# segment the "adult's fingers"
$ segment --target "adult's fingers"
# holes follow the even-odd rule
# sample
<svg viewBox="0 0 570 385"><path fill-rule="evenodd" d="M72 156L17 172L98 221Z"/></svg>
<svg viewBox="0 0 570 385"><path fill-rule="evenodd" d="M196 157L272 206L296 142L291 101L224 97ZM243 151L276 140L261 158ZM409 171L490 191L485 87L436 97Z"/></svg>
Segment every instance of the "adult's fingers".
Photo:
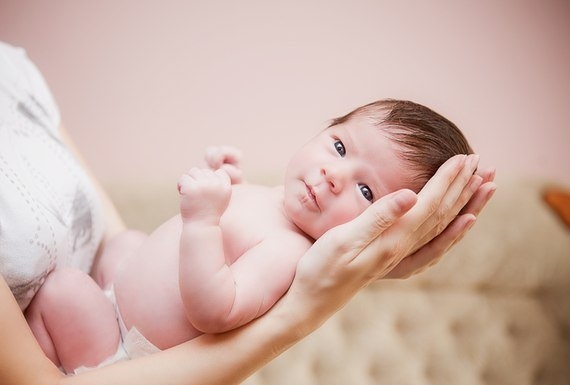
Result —
<svg viewBox="0 0 570 385"><path fill-rule="evenodd" d="M437 263L447 252L463 238L476 222L476 216L481 212L492 197L496 189L496 186L493 181L494 175L493 171L490 178L485 178L487 182L480 186L460 215L450 223L444 231L414 253L410 256L403 259L391 272L386 275L386 278L406 278L412 275L420 273Z"/></svg>
<svg viewBox="0 0 570 385"><path fill-rule="evenodd" d="M383 278L407 278L411 276L422 272L439 262L445 254L451 247L462 239L468 231L474 224L476 220L475 216L471 214L465 214L458 217L440 234L435 238L419 249L411 255L405 258Z"/></svg>
<svg viewBox="0 0 570 385"><path fill-rule="evenodd" d="M483 180L482 184L473 196L460 212L463 213L469 213L473 214L477 216L482 210L490 199L494 193L497 187L494 181L495 175L496 173L494 168L490 168L479 173Z"/></svg>
<svg viewBox="0 0 570 385"><path fill-rule="evenodd" d="M437 233L443 231L447 226L457 215L461 209L471 198L482 182L482 178L478 175L474 174L479 162L479 155L470 155L465 158L465 163L437 205L432 207L434 213L428 219L426 227L429 235L431 233L430 229L435 228ZM432 188L431 184L428 188Z"/></svg>
<svg viewBox="0 0 570 385"><path fill-rule="evenodd" d="M407 231L413 234L413 239L408 245L411 253L418 249L442 232L457 215L461 209L469 200L480 182L481 178L473 175L478 163L478 156L472 156L458 155L445 162L436 173L426 184L418 195L418 202L402 219L403 223L407 224Z"/></svg>
<svg viewBox="0 0 570 385"><path fill-rule="evenodd" d="M426 244L441 233L447 229L448 225L460 215L469 213L477 216L490 199L494 192L496 187L493 181L495 174L494 168L479 170L472 174L478 163L478 156L472 155L467 157L463 171L458 176L446 194L440 205L436 211L422 226L426 231L424 236L420 245ZM462 192L457 197L458 186L461 187L468 176L470 181L464 187ZM452 188L455 184L455 190Z"/></svg>
<svg viewBox="0 0 570 385"><path fill-rule="evenodd" d="M295 308L308 308L315 314L331 314L376 276L382 276L393 268L394 242L383 242L383 233L416 203L416 194L409 190L401 190L384 197L373 204L359 216L351 221L331 229L318 239L298 262L294 280L288 294L297 293L292 295L285 295L286 299L302 300Z"/></svg>
<svg viewBox="0 0 570 385"><path fill-rule="evenodd" d="M420 232L422 235L421 240L418 244L418 248L422 246L445 230L450 223L455 219L461 210L473 196L481 185L483 178L476 173L479 161L479 156L474 154L466 157L462 167L439 202L432 199L432 213L422 225ZM437 186L434 187L431 183L426 185L427 196L429 197L434 194L430 190L437 190ZM418 201L423 198L422 194L424 190L419 193ZM435 177L429 182L437 182L437 172Z"/></svg>
<svg viewBox="0 0 570 385"><path fill-rule="evenodd" d="M465 165L467 158L465 155L457 155L448 160L441 166L433 177L427 182L418 195L418 201L415 207L406 216L408 221L416 224L415 230L419 228L438 211L445 196L449 191L453 192L457 190L457 187L451 188L461 174L462 170L465 175Z"/></svg>
<svg viewBox="0 0 570 385"><path fill-rule="evenodd" d="M483 183L494 181L496 173L496 169L493 167L489 167L482 169L478 168L477 173L483 179Z"/></svg>
<svg viewBox="0 0 570 385"><path fill-rule="evenodd" d="M373 254L365 258L360 258L360 254L387 229L416 203L417 195L410 190L400 190L385 196L376 202L355 219L331 229L318 239L298 263L296 279L315 279L330 276L334 282L339 280L338 274L345 276L350 280L362 278L376 263L370 259L381 259L381 252L377 246L373 251L367 250L367 254ZM391 246L380 242L385 250L391 251ZM352 272L360 269L360 274Z"/></svg>
<svg viewBox="0 0 570 385"><path fill-rule="evenodd" d="M435 237L444 231L452 221L454 221L463 209L477 192L480 187L482 179L479 175L472 175L469 180L469 181L459 196L453 194L447 193L447 202L441 204L431 217L422 225L422 230L424 235L420 244L422 245L431 241Z"/></svg>
<svg viewBox="0 0 570 385"><path fill-rule="evenodd" d="M349 223L350 229L340 227L342 232L348 236L358 236L360 239L356 242L359 242L362 248L366 247L395 222L399 218L412 208L417 200L417 195L410 190L405 189L386 195L367 209L359 216Z"/></svg>
<svg viewBox="0 0 570 385"><path fill-rule="evenodd" d="M353 250L362 250L393 224L399 218L407 212L413 207L417 200L417 195L410 190L403 189L384 196L372 205L360 215L351 221L330 230L325 235L334 239L330 243L341 248L349 247ZM351 260L356 257L356 253L348 253L347 257Z"/></svg>

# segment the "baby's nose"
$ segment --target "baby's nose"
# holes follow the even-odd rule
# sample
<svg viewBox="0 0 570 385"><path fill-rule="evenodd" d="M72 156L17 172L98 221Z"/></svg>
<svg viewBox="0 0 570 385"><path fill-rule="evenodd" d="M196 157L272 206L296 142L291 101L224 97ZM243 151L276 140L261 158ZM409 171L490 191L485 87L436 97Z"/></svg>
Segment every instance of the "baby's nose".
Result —
<svg viewBox="0 0 570 385"><path fill-rule="evenodd" d="M331 163L322 168L321 173L325 180L329 186L330 190L334 193L339 193L343 188L346 182L348 175L347 170L343 167L337 164Z"/></svg>

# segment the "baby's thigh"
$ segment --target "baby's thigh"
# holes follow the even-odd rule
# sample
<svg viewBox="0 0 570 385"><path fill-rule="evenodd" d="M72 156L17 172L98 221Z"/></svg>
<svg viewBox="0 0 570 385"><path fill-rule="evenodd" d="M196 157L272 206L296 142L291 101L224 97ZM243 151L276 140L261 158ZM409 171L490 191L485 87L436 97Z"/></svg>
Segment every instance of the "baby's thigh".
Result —
<svg viewBox="0 0 570 385"><path fill-rule="evenodd" d="M46 330L50 336L62 366L67 370L71 370L79 366L93 366L113 354L116 350L120 341L120 332L115 313L114 305L91 277L82 271L74 269L61 269L51 273L31 304L26 316L31 317L40 313Z"/></svg>

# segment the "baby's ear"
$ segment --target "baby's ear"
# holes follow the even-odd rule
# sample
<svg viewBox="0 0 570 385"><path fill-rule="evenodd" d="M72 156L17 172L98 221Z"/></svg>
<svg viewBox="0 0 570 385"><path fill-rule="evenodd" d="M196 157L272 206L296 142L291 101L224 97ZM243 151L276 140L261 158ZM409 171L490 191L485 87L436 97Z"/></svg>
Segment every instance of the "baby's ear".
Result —
<svg viewBox="0 0 570 385"><path fill-rule="evenodd" d="M570 191L560 187L548 187L543 190L543 199L554 211L566 225L570 229Z"/></svg>

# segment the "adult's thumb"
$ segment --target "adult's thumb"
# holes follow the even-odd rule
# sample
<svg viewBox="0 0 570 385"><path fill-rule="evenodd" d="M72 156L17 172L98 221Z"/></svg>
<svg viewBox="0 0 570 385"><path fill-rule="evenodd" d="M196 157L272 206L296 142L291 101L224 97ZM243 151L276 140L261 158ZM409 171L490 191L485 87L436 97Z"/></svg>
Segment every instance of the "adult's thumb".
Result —
<svg viewBox="0 0 570 385"><path fill-rule="evenodd" d="M353 222L354 230L361 234L362 238L370 242L387 229L398 219L411 209L415 204L417 200L417 195L412 191L408 189L402 189L386 195L377 201L368 208L358 217Z"/></svg>

